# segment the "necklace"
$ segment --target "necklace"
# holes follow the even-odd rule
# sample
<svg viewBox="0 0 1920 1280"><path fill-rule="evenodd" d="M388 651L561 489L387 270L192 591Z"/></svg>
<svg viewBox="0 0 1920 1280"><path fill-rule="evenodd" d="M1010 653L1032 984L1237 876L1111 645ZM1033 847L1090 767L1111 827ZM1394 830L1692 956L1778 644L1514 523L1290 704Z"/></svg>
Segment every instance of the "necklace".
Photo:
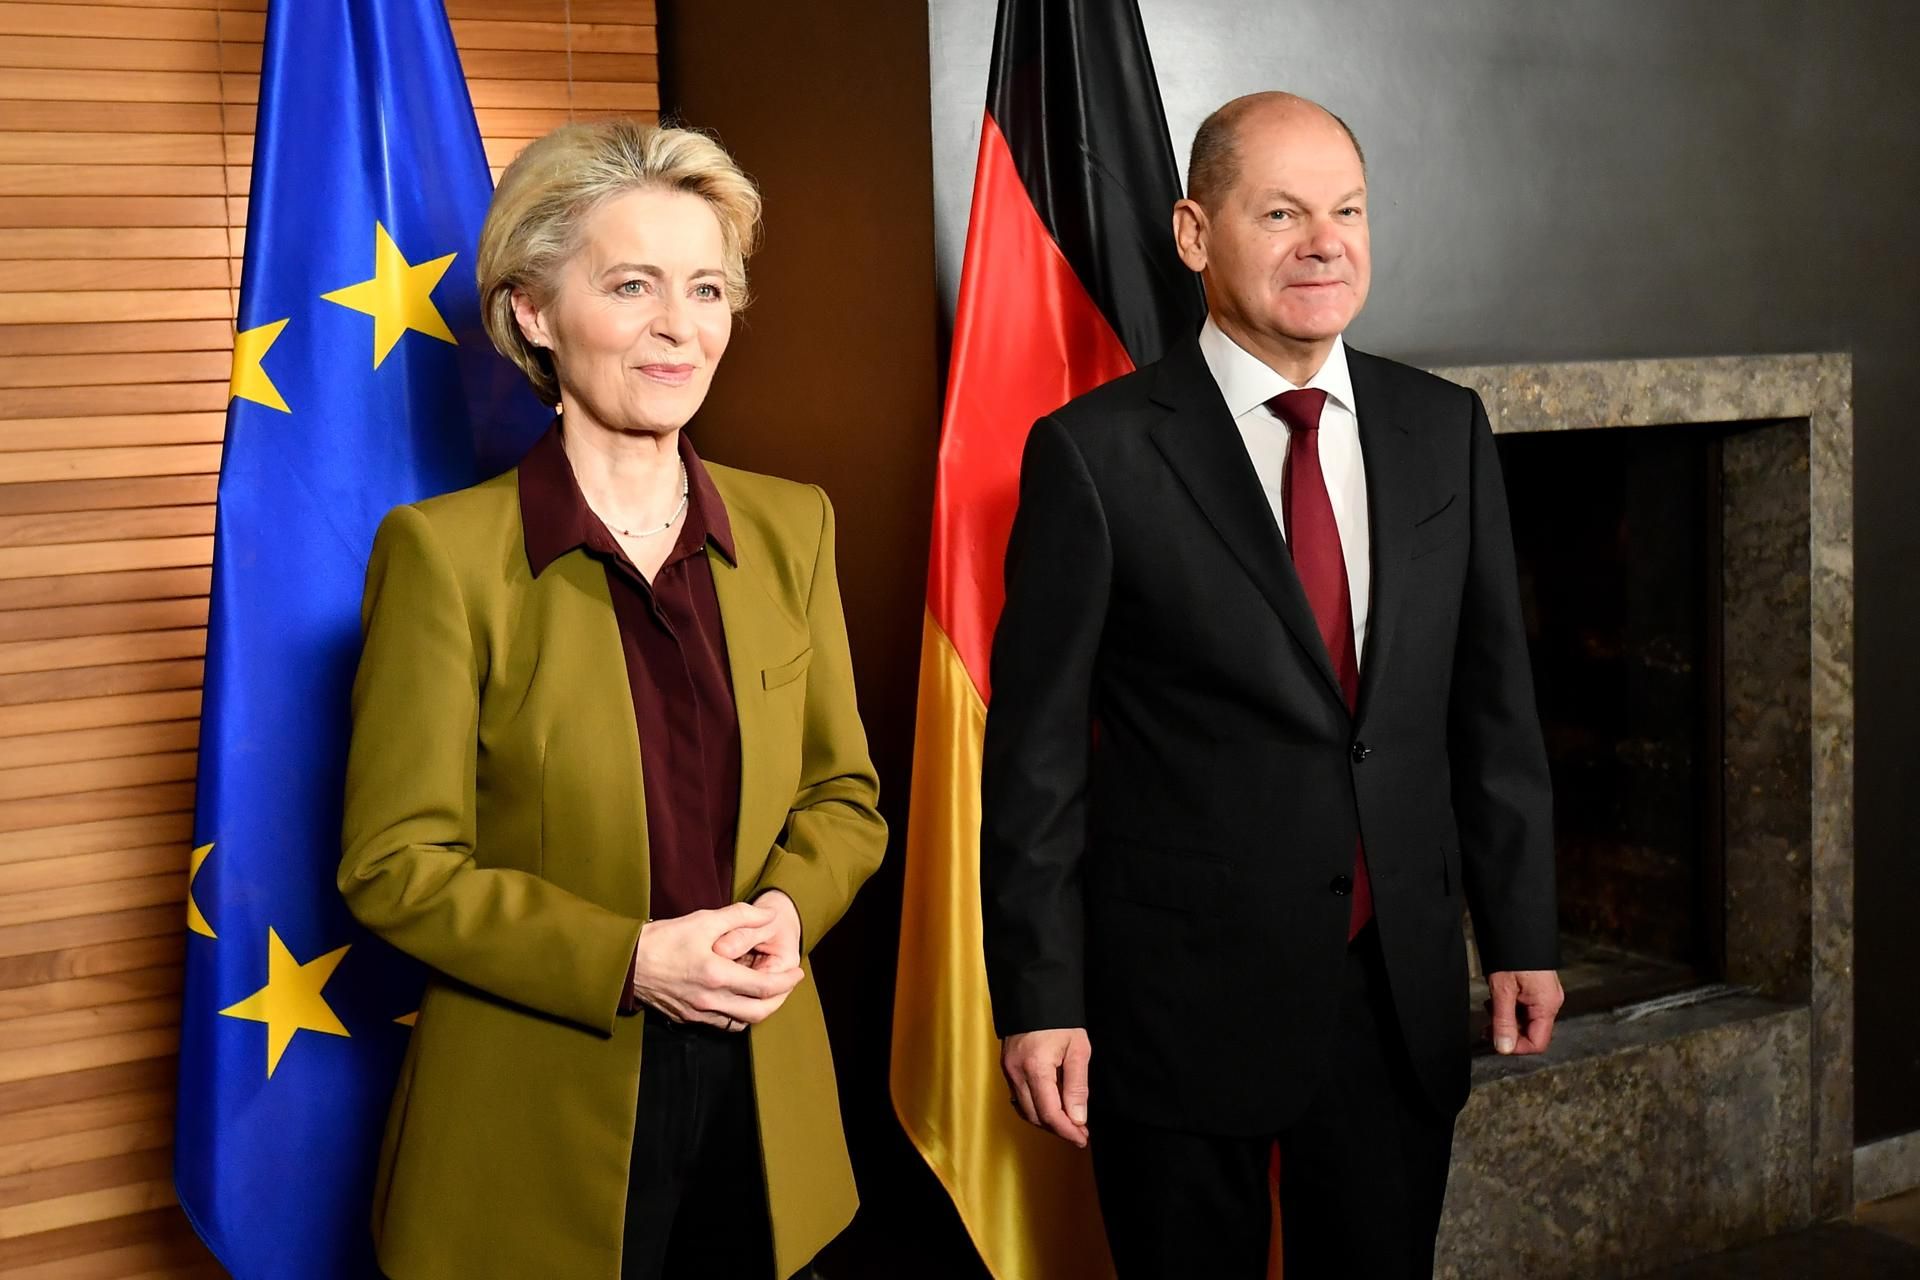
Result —
<svg viewBox="0 0 1920 1280"><path fill-rule="evenodd" d="M612 531L628 538L640 539L652 537L664 532L673 526L687 509L689 502L690 485L684 459L679 464L681 483L681 494L679 503L665 522L657 526L643 530L630 530L614 525L603 516L603 520Z"/></svg>

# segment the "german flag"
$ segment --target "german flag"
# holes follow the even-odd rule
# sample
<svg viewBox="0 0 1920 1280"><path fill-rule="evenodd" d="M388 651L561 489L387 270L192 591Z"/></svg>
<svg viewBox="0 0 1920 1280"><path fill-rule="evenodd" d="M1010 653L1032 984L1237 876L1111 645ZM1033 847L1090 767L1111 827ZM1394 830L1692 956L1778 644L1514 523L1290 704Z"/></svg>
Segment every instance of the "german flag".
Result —
<svg viewBox="0 0 1920 1280"><path fill-rule="evenodd" d="M978 875L981 764L991 640L1004 602L1003 560L1015 508L1021 454L1031 423L1074 397L1159 357L1173 339L1197 331L1205 311L1200 286L1176 255L1170 229L1179 176L1135 0L1000 0L966 245L942 424L920 674L891 1066L891 1094L900 1122L953 1199L980 1255L997 1280L1071 1280L1112 1274L1085 1153L1025 1124L1007 1103L985 980Z"/></svg>

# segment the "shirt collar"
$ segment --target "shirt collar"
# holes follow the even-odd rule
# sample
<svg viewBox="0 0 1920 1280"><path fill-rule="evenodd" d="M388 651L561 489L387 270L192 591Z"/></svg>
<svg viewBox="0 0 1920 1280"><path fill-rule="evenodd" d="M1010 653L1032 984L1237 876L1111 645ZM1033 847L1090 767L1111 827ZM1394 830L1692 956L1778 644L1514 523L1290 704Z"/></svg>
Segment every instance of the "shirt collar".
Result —
<svg viewBox="0 0 1920 1280"><path fill-rule="evenodd" d="M1198 341L1205 362L1221 392L1231 415L1235 420L1283 392L1300 389L1231 339L1209 315L1201 330ZM1343 337L1338 337L1320 369L1306 382L1305 387L1319 389L1351 413L1355 412L1353 391Z"/></svg>
<svg viewBox="0 0 1920 1280"><path fill-rule="evenodd" d="M564 449L561 419L557 419L526 454L518 467L518 484L525 548L530 568L535 578L563 554L578 548L604 554L619 554L618 544L584 498ZM731 564L737 562L726 504L684 430L679 437L680 458L686 466L688 482L688 513L668 562L677 560L710 542Z"/></svg>

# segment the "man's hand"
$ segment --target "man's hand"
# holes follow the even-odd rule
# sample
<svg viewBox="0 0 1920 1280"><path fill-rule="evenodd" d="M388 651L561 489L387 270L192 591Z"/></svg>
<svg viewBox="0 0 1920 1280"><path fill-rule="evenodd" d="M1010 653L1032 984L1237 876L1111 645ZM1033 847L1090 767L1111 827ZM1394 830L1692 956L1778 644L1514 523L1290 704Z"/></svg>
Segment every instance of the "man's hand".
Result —
<svg viewBox="0 0 1920 1280"><path fill-rule="evenodd" d="M1083 1149L1088 1144L1088 1068L1091 1054L1089 1038L1084 1028L1040 1030L1012 1035L1003 1040L1001 1067L1013 1094L1013 1101L1024 1119Z"/></svg>
<svg viewBox="0 0 1920 1280"><path fill-rule="evenodd" d="M1488 974L1491 1020L1489 1031L1496 1052L1503 1054L1538 1054L1548 1047L1557 1015L1564 1003L1565 995L1555 970L1531 970L1527 971L1501 971ZM1525 1006L1527 1022L1523 1033L1518 1025L1516 1005Z"/></svg>

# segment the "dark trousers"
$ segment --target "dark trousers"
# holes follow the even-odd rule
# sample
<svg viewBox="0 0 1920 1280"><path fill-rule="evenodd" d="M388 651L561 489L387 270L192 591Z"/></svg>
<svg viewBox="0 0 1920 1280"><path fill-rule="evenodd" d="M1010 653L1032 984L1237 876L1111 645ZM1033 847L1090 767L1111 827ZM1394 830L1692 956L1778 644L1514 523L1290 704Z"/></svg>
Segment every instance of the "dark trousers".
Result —
<svg viewBox="0 0 1920 1280"><path fill-rule="evenodd" d="M1106 1230L1121 1280L1157 1280L1198 1275L1227 1280L1258 1280L1265 1275L1271 1225L1268 1164L1277 1141L1281 1165L1281 1221L1286 1280L1430 1280L1451 1151L1454 1117L1436 1115L1424 1098L1395 1023L1376 930L1370 925L1349 948L1336 1044L1330 1044L1325 1078L1302 1116L1278 1134L1227 1138L1165 1130L1095 1114L1091 1130L1091 1153Z"/></svg>
<svg viewBox="0 0 1920 1280"><path fill-rule="evenodd" d="M675 1023L649 1009L646 1022L623 1242L621 1280L767 1280L773 1273L772 1248L746 1034Z"/></svg>

